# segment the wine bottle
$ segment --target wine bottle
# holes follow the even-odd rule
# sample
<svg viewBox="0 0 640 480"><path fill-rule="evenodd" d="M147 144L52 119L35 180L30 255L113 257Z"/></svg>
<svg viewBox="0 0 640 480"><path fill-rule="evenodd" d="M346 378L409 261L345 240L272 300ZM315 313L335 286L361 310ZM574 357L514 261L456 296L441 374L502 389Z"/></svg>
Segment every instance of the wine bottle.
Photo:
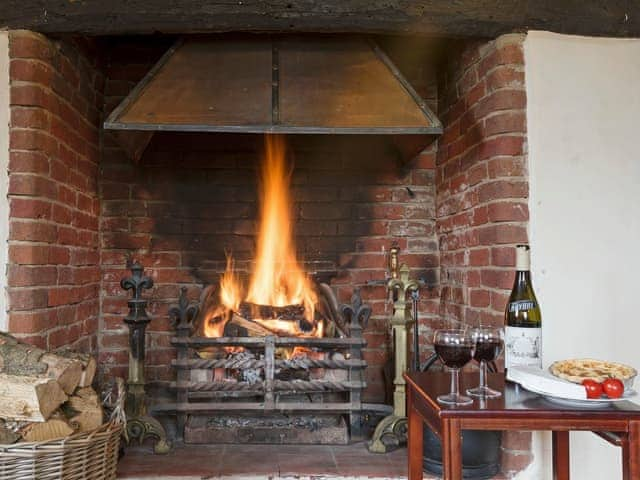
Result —
<svg viewBox="0 0 640 480"><path fill-rule="evenodd" d="M533 289L530 273L530 253L528 245L516 245L516 272L514 284L505 311L505 365L507 369L512 366L521 365L542 367L541 350L541 314L539 305Z"/></svg>

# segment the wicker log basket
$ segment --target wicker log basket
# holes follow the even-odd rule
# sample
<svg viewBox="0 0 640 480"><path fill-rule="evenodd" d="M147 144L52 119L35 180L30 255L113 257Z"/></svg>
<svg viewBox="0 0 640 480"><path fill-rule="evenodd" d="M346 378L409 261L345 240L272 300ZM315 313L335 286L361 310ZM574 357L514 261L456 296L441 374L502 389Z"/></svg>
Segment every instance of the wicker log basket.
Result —
<svg viewBox="0 0 640 480"><path fill-rule="evenodd" d="M123 413L124 387L122 380L118 378L117 387L117 399L114 403L110 421L92 431L81 433L58 439L40 442L20 443L8 445L0 445L0 480L99 480L116 479L116 471L120 442L125 426L125 421Z"/></svg>

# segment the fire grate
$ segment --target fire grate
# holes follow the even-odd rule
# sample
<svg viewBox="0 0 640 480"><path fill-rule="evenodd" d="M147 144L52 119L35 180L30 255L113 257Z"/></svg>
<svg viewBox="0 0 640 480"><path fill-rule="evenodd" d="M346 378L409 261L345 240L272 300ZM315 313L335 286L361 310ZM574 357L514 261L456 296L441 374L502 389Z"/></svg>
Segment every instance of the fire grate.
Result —
<svg viewBox="0 0 640 480"><path fill-rule="evenodd" d="M177 381L170 385L176 392L176 403L163 405L155 411L173 412L177 415L177 439L187 441L184 428L208 423L197 416L212 414L230 416L221 421L224 425L247 424L246 418L263 418L257 424L263 425L266 417L274 422L284 414L292 425L306 425L313 429L322 423L336 424L335 419L342 416L347 422L350 440L362 438L362 411L361 394L366 385L364 381L364 370L367 364L362 358L362 349L366 344L361 335L371 313L370 307L362 303L359 291L354 292L351 305L342 305L334 315L340 315L335 320L342 326L341 331L348 332L348 336L318 338L314 337L281 337L274 335L258 337L203 337L198 334L197 318L200 306L190 305L183 288L178 306L170 310L177 334L170 342L177 348L177 359L171 362L177 373ZM297 347L315 354L278 359L276 353L280 349ZM226 347L230 353L224 358L203 358L213 350L217 351ZM224 435L224 439L235 438L253 438L259 441L259 435L245 433L233 436ZM324 285L319 290L325 295L332 290ZM329 436L335 444L338 436L334 432ZM265 442L273 443L273 436L267 435ZM304 442L298 434L294 441ZM328 301L336 305L335 297ZM323 443L313 439L310 443Z"/></svg>

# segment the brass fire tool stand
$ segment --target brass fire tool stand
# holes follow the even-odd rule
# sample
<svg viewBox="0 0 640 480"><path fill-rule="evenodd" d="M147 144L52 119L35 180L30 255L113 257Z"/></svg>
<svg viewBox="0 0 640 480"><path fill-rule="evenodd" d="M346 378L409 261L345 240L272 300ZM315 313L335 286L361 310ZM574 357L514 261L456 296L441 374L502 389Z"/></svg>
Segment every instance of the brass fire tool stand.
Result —
<svg viewBox="0 0 640 480"><path fill-rule="evenodd" d="M154 452L158 454L169 453L170 447L165 429L158 420L147 414L145 390L144 368L145 352L145 331L150 319L146 311L147 301L141 298L142 291L153 287L153 280L149 277L143 275L143 267L135 262L130 268L133 276L122 279L120 285L125 290L132 290L132 297L128 302L129 313L124 319L129 329L129 365L125 409L127 421L126 426L126 431L128 443L137 438L140 444L148 437L155 438Z"/></svg>
<svg viewBox="0 0 640 480"><path fill-rule="evenodd" d="M405 264L398 268L398 248L394 247L390 249L390 257L389 268L391 272L391 278L386 285L393 303L393 314L390 322L394 348L394 363L395 367L393 405L393 414L383 418L376 428L371 440L368 444L368 450L373 453L386 453L394 450L407 441L406 392L406 383L402 375L407 371L409 350L408 345L408 335L412 325L416 326L414 336L417 336L417 305L419 285L418 281L409 279L410 268ZM409 307L408 296L412 297L413 309Z"/></svg>

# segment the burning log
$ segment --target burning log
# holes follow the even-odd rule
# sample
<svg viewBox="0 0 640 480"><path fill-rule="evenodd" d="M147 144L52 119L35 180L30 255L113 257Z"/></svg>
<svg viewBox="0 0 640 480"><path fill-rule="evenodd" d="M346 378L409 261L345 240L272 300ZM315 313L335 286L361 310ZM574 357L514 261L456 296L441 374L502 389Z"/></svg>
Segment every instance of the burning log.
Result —
<svg viewBox="0 0 640 480"><path fill-rule="evenodd" d="M303 317L304 311L304 307L298 305L283 307L256 305L243 303L238 310L238 312L233 312L229 321L225 327L225 333L229 333L233 330L229 327L235 326L246 331L246 335L259 337L271 335L282 336L298 336L313 330L313 326ZM266 316L261 316L263 312Z"/></svg>
<svg viewBox="0 0 640 480"><path fill-rule="evenodd" d="M303 305L289 305L285 306L259 305L248 302L241 302L237 313L242 317L248 320L260 319L263 320L288 320L297 321L304 318L305 308Z"/></svg>
<svg viewBox="0 0 640 480"><path fill-rule="evenodd" d="M247 331L249 336L259 336L274 335L275 332L257 323L242 317L241 315L234 313L231 319L228 324L231 325L235 325L244 329Z"/></svg>

